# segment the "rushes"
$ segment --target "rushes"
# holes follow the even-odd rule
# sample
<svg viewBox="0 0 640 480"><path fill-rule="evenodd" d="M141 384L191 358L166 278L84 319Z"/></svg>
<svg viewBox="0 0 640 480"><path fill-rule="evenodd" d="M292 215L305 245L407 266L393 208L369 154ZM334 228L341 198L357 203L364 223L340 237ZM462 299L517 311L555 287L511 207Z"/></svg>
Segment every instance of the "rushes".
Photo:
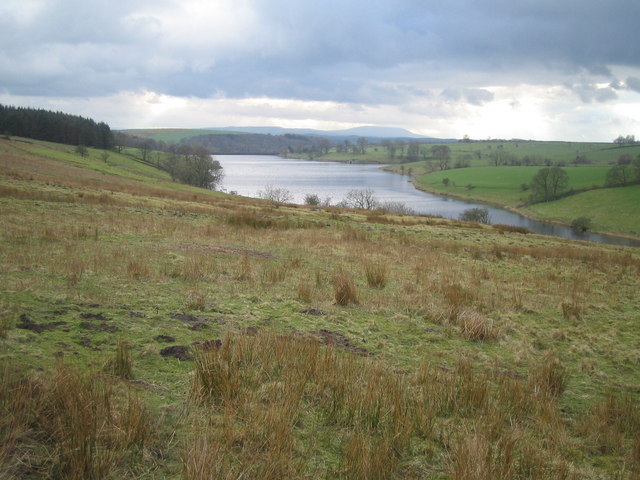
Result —
<svg viewBox="0 0 640 480"><path fill-rule="evenodd" d="M49 478L77 480L104 478L117 475L119 464L131 447L135 447L138 462L142 461L142 448L155 434L148 410L137 396L131 394L124 398L117 396L111 386L98 376L84 375L64 365L58 365L39 381L26 377L22 378L8 372L6 366L0 367L0 409L2 416L0 422L0 439L3 445L0 450L0 473L3 465L8 466L8 453L25 466L33 462L41 474ZM24 457L14 457L19 452Z"/></svg>
<svg viewBox="0 0 640 480"><path fill-rule="evenodd" d="M131 360L130 346L127 340L121 338L117 344L115 357L107 363L104 370L114 375L128 380L133 378L132 359Z"/></svg>
<svg viewBox="0 0 640 480"><path fill-rule="evenodd" d="M15 315L15 308L4 302L0 302L0 339L7 339L9 330L12 326Z"/></svg>
<svg viewBox="0 0 640 480"><path fill-rule="evenodd" d="M354 282L352 276L342 270L333 278L334 297L336 304L343 306L347 306L350 304L358 304L358 299Z"/></svg>
<svg viewBox="0 0 640 480"><path fill-rule="evenodd" d="M558 358L556 352L550 351L544 355L540 362L534 364L531 369L529 380L532 388L534 392L554 398L558 397L562 394L566 387L567 380L566 371L564 367Z"/></svg>
<svg viewBox="0 0 640 480"><path fill-rule="evenodd" d="M387 282L387 267L385 262L381 260L376 261L370 261L366 262L364 266L366 279L369 286L373 288L381 289L385 287Z"/></svg>

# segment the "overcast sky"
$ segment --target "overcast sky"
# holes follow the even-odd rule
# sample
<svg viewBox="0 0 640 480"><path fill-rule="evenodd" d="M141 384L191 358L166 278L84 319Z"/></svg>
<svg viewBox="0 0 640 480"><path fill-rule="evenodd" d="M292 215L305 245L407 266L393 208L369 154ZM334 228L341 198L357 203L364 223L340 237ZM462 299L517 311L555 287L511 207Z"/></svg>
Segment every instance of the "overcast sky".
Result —
<svg viewBox="0 0 640 480"><path fill-rule="evenodd" d="M640 0L80 0L3 0L0 6L0 103L60 110L108 122L114 128L247 126L260 125L332 129L366 125L401 126L419 134L439 137L512 138L555 140L611 141L620 134L640 136Z"/></svg>

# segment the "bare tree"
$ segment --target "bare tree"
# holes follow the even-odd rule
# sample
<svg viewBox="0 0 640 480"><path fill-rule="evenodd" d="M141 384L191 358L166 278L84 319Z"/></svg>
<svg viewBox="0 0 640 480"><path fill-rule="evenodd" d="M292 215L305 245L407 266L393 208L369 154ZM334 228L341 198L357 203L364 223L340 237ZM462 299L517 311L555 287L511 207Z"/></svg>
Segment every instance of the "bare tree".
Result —
<svg viewBox="0 0 640 480"><path fill-rule="evenodd" d="M463 221L480 223L485 224L490 224L490 218L489 213L487 208L471 208L466 210L459 215L459 219Z"/></svg>
<svg viewBox="0 0 640 480"><path fill-rule="evenodd" d="M353 208L364 209L369 210L377 208L379 204L378 200L375 198L373 190L369 189L356 189L348 192L343 201L344 205Z"/></svg>
<svg viewBox="0 0 640 480"><path fill-rule="evenodd" d="M264 190L258 191L258 197L263 199L272 201L278 203L285 203L289 202L293 199L293 195L288 189L267 185Z"/></svg>

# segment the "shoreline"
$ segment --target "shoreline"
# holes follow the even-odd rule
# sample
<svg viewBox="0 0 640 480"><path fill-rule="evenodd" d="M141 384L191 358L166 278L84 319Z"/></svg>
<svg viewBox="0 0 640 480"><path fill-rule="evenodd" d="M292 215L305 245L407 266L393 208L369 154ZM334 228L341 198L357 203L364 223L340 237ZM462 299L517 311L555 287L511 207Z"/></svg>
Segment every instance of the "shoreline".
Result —
<svg viewBox="0 0 640 480"><path fill-rule="evenodd" d="M431 190L416 182L416 178L410 175L409 180L415 189L431 194L456 199L499 208L514 213L531 220L553 224L571 228L571 224L556 220L542 219L527 211L522 210L517 207L484 200L468 195L452 193L445 193L435 190ZM600 230L591 230L590 228L589 232L628 240L640 241L640 236L633 235ZM379 165L381 170L398 175L405 176L409 176L387 168L396 165L394 164L362 161L356 164ZM342 160L322 158L324 159L313 159L313 161L320 161L333 162L347 164L354 164L351 162ZM311 160L307 158L291 157L282 157L285 158L295 158L301 160Z"/></svg>
<svg viewBox="0 0 640 480"><path fill-rule="evenodd" d="M416 182L414 176L410 180L414 187L418 190L432 194L467 201L471 201L475 203L482 204L502 209L522 216L529 219L542 222L559 225L571 228L571 224L556 220L543 219L536 216L529 212L522 210L517 207L487 201L470 196L451 193L444 193L426 188ZM640 241L640 236L634 236L629 234L615 233L609 231L595 230L590 229L589 232L614 237L632 240ZM391 173L398 173L389 170L385 170Z"/></svg>

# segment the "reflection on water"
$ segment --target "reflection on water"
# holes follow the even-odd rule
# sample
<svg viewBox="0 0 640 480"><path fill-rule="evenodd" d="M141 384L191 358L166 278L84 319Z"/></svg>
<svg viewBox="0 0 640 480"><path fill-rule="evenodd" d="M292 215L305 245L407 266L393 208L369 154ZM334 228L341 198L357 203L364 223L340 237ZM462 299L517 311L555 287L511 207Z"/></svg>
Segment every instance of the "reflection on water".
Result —
<svg viewBox="0 0 640 480"><path fill-rule="evenodd" d="M268 185L288 189L294 196L294 203L303 203L306 194L316 194L322 199L330 198L332 204L338 203L353 189L372 189L377 199L383 202L391 201L404 203L418 213L438 215L448 218L457 218L465 209L482 206L488 209L492 224L505 224L523 227L537 233L574 239L621 245L640 246L640 241L588 232L578 234L568 227L530 219L506 210L472 203L431 194L417 190L409 181L407 177L380 170L380 165L365 165L286 159L274 156L254 155L217 155L216 159L223 165L225 175L223 186L226 191L233 191L245 196L254 197Z"/></svg>

